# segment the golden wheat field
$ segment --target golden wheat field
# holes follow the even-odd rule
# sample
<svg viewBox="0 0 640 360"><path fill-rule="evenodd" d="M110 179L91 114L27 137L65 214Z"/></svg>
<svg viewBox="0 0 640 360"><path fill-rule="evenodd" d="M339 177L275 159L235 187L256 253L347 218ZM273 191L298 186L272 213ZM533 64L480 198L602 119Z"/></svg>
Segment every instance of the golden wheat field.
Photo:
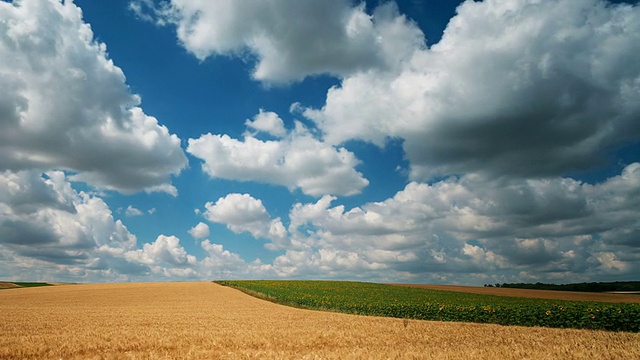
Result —
<svg viewBox="0 0 640 360"><path fill-rule="evenodd" d="M0 290L0 307L2 314L0 325L0 359L160 359L177 358L194 359L515 359L640 359L640 334L539 328L508 327L480 324L436 322L370 317L296 309L275 304L251 297L236 290L209 282L190 283L138 283L61 286Z"/></svg>

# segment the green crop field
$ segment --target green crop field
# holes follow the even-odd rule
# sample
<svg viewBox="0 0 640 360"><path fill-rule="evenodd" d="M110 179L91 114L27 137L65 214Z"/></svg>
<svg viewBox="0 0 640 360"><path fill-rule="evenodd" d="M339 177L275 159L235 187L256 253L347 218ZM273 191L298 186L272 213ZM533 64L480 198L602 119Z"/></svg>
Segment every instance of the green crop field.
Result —
<svg viewBox="0 0 640 360"><path fill-rule="evenodd" d="M11 281L13 282L0 281L0 290L3 289L19 288L28 287L50 286L52 286L52 284L41 282L19 282Z"/></svg>
<svg viewBox="0 0 640 360"><path fill-rule="evenodd" d="M22 287L30 287L47 286L51 286L51 284L42 282L11 282L14 284L18 285Z"/></svg>
<svg viewBox="0 0 640 360"><path fill-rule="evenodd" d="M476 322L507 325L534 326L640 332L640 304L622 303L601 303L508 297L454 292L371 283L331 281L282 281L262 280L260 281L215 281L219 284L233 287L259 297L287 305L312 309L335 311L356 314L427 320Z"/></svg>

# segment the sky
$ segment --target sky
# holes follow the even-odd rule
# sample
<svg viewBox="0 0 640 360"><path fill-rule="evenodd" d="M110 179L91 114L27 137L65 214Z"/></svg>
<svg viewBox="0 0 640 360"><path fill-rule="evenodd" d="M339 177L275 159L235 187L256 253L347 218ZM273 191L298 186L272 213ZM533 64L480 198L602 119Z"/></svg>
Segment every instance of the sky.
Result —
<svg viewBox="0 0 640 360"><path fill-rule="evenodd" d="M637 1L574 0L406 0L400 1L292 0L115 0L111 1L0 0L0 280L79 282L157 281L236 279L336 279L385 282L477 285L520 282L563 283L640 280L640 41L640 6Z"/></svg>

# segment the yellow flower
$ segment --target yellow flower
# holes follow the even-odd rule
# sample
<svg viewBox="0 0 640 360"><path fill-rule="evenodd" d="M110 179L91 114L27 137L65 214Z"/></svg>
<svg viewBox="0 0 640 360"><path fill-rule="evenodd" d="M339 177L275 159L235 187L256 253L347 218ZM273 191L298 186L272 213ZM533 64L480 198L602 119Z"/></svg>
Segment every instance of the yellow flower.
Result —
<svg viewBox="0 0 640 360"><path fill-rule="evenodd" d="M551 311L547 310L546 313L546 315L550 315L551 313Z"/></svg>
<svg viewBox="0 0 640 360"><path fill-rule="evenodd" d="M590 314L591 319L595 319L595 315L594 314Z"/></svg>

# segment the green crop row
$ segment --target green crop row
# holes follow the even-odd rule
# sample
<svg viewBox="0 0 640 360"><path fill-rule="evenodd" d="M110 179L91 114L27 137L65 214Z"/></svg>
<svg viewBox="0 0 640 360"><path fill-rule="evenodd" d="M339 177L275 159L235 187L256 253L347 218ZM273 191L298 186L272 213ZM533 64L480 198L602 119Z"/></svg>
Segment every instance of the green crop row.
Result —
<svg viewBox="0 0 640 360"><path fill-rule="evenodd" d="M52 286L52 284L41 282L24 282L4 281L0 281L0 283L14 284L17 287L0 287L0 291L2 289L10 289L28 287L50 286Z"/></svg>
<svg viewBox="0 0 640 360"><path fill-rule="evenodd" d="M48 286L52 286L51 284L42 282L11 282L14 284L18 285L22 287L31 287Z"/></svg>
<svg viewBox="0 0 640 360"><path fill-rule="evenodd" d="M230 286L269 300L293 306L314 309L336 311L355 314L429 320L474 322L507 325L534 326L640 332L640 304L626 303L597 303L581 301L566 301L508 297L462 293L370 283L331 281L289 281L261 280L259 281L217 281L220 285Z"/></svg>

